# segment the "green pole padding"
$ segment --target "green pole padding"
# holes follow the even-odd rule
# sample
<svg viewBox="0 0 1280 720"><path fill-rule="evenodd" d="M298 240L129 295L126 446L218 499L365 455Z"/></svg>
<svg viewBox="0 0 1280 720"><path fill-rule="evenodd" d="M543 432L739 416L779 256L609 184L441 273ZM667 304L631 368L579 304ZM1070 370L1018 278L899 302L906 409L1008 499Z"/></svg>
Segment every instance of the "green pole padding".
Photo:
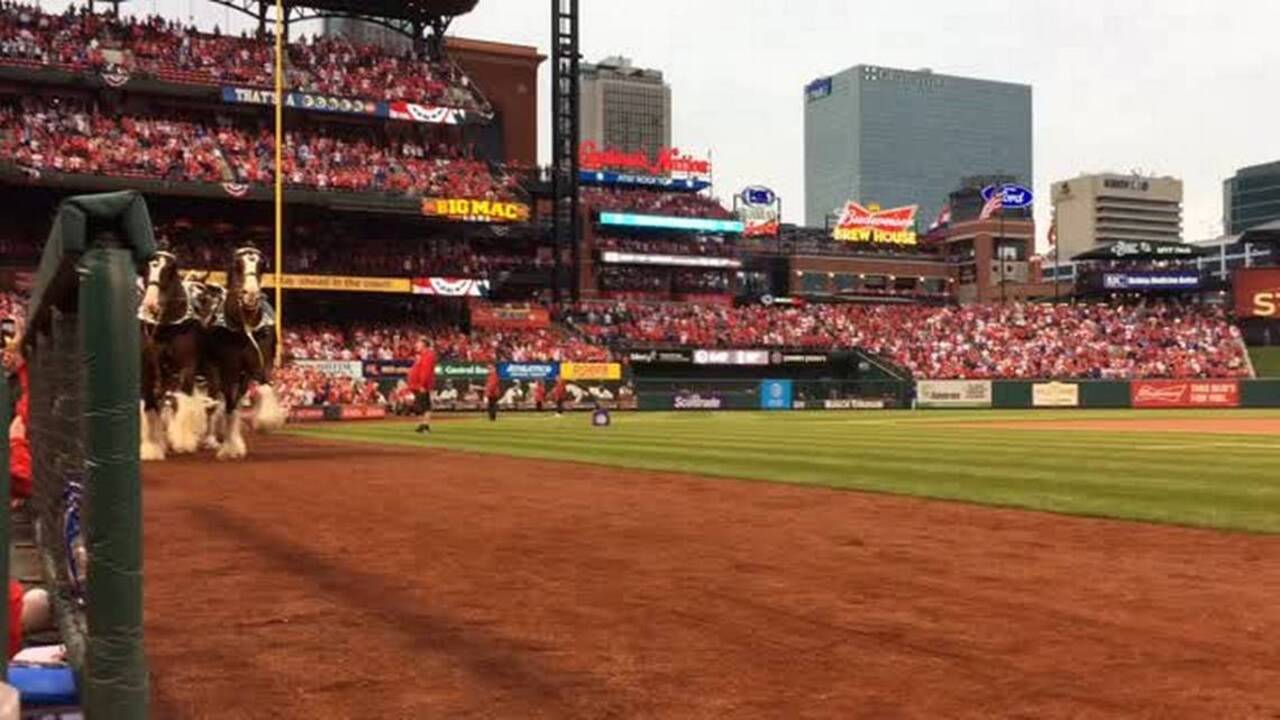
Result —
<svg viewBox="0 0 1280 720"><path fill-rule="evenodd" d="M135 291L135 266L129 250L121 248L94 248L87 251L80 262L79 323L85 380L86 520L86 543L89 556L86 611L89 634L82 697L89 720L143 720L148 714L148 680L143 647L142 563L142 519L139 441L140 331L131 299Z"/></svg>

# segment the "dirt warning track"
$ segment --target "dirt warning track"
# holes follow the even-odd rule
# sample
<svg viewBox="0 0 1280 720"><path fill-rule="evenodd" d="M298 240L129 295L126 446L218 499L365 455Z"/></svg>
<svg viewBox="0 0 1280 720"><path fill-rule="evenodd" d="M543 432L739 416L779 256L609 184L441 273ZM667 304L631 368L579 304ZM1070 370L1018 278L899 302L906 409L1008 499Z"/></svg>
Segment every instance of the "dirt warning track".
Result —
<svg viewBox="0 0 1280 720"><path fill-rule="evenodd" d="M253 438L251 459L239 465L186 459L146 467L146 630L158 718L648 718L1051 717L1279 717L1280 702L1280 537L1181 529L824 490L431 451L315 442L291 438Z"/></svg>

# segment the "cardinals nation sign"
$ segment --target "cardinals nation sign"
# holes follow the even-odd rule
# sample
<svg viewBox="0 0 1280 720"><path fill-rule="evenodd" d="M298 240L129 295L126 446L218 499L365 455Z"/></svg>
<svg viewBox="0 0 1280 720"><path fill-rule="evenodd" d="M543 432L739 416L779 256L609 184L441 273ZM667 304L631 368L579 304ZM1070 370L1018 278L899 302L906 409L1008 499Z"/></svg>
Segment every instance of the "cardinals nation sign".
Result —
<svg viewBox="0 0 1280 720"><path fill-rule="evenodd" d="M851 201L843 209L839 220L833 232L834 239L844 241L914 245L917 241L915 221L918 206L914 205L884 210L875 205L868 208Z"/></svg>

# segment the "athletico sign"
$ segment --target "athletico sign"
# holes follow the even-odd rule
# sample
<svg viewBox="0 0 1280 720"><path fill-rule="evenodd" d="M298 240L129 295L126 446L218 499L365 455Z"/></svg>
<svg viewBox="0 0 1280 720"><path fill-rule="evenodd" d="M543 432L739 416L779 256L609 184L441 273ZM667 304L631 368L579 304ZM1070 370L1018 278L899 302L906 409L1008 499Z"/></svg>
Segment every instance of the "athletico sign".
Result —
<svg viewBox="0 0 1280 720"><path fill-rule="evenodd" d="M833 232L833 238L840 241L905 245L916 245L917 237L914 227L918 206L914 205L884 210L877 205L866 207L851 201L843 209L839 220Z"/></svg>
<svg viewBox="0 0 1280 720"><path fill-rule="evenodd" d="M1131 396L1132 406L1136 408L1164 408L1239 407L1239 382L1233 380L1214 381L1151 380L1131 382Z"/></svg>
<svg viewBox="0 0 1280 720"><path fill-rule="evenodd" d="M454 220L476 222L522 222L528 220L530 213L530 207L524 203L494 201L478 199L423 198L421 205L421 214L431 217L440 217Z"/></svg>

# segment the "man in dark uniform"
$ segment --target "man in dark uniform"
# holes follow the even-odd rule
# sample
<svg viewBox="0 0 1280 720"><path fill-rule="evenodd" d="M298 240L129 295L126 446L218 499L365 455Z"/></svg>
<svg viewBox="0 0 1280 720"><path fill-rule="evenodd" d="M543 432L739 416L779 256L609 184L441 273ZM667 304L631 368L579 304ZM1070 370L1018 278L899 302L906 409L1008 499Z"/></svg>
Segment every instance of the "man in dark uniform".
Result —
<svg viewBox="0 0 1280 720"><path fill-rule="evenodd" d="M415 409L421 413L421 419L416 429L417 433L429 433L432 411L432 403L431 396L434 386L436 366L436 354L424 339L419 339L416 344L417 357L410 371L407 381L408 388L415 393Z"/></svg>

